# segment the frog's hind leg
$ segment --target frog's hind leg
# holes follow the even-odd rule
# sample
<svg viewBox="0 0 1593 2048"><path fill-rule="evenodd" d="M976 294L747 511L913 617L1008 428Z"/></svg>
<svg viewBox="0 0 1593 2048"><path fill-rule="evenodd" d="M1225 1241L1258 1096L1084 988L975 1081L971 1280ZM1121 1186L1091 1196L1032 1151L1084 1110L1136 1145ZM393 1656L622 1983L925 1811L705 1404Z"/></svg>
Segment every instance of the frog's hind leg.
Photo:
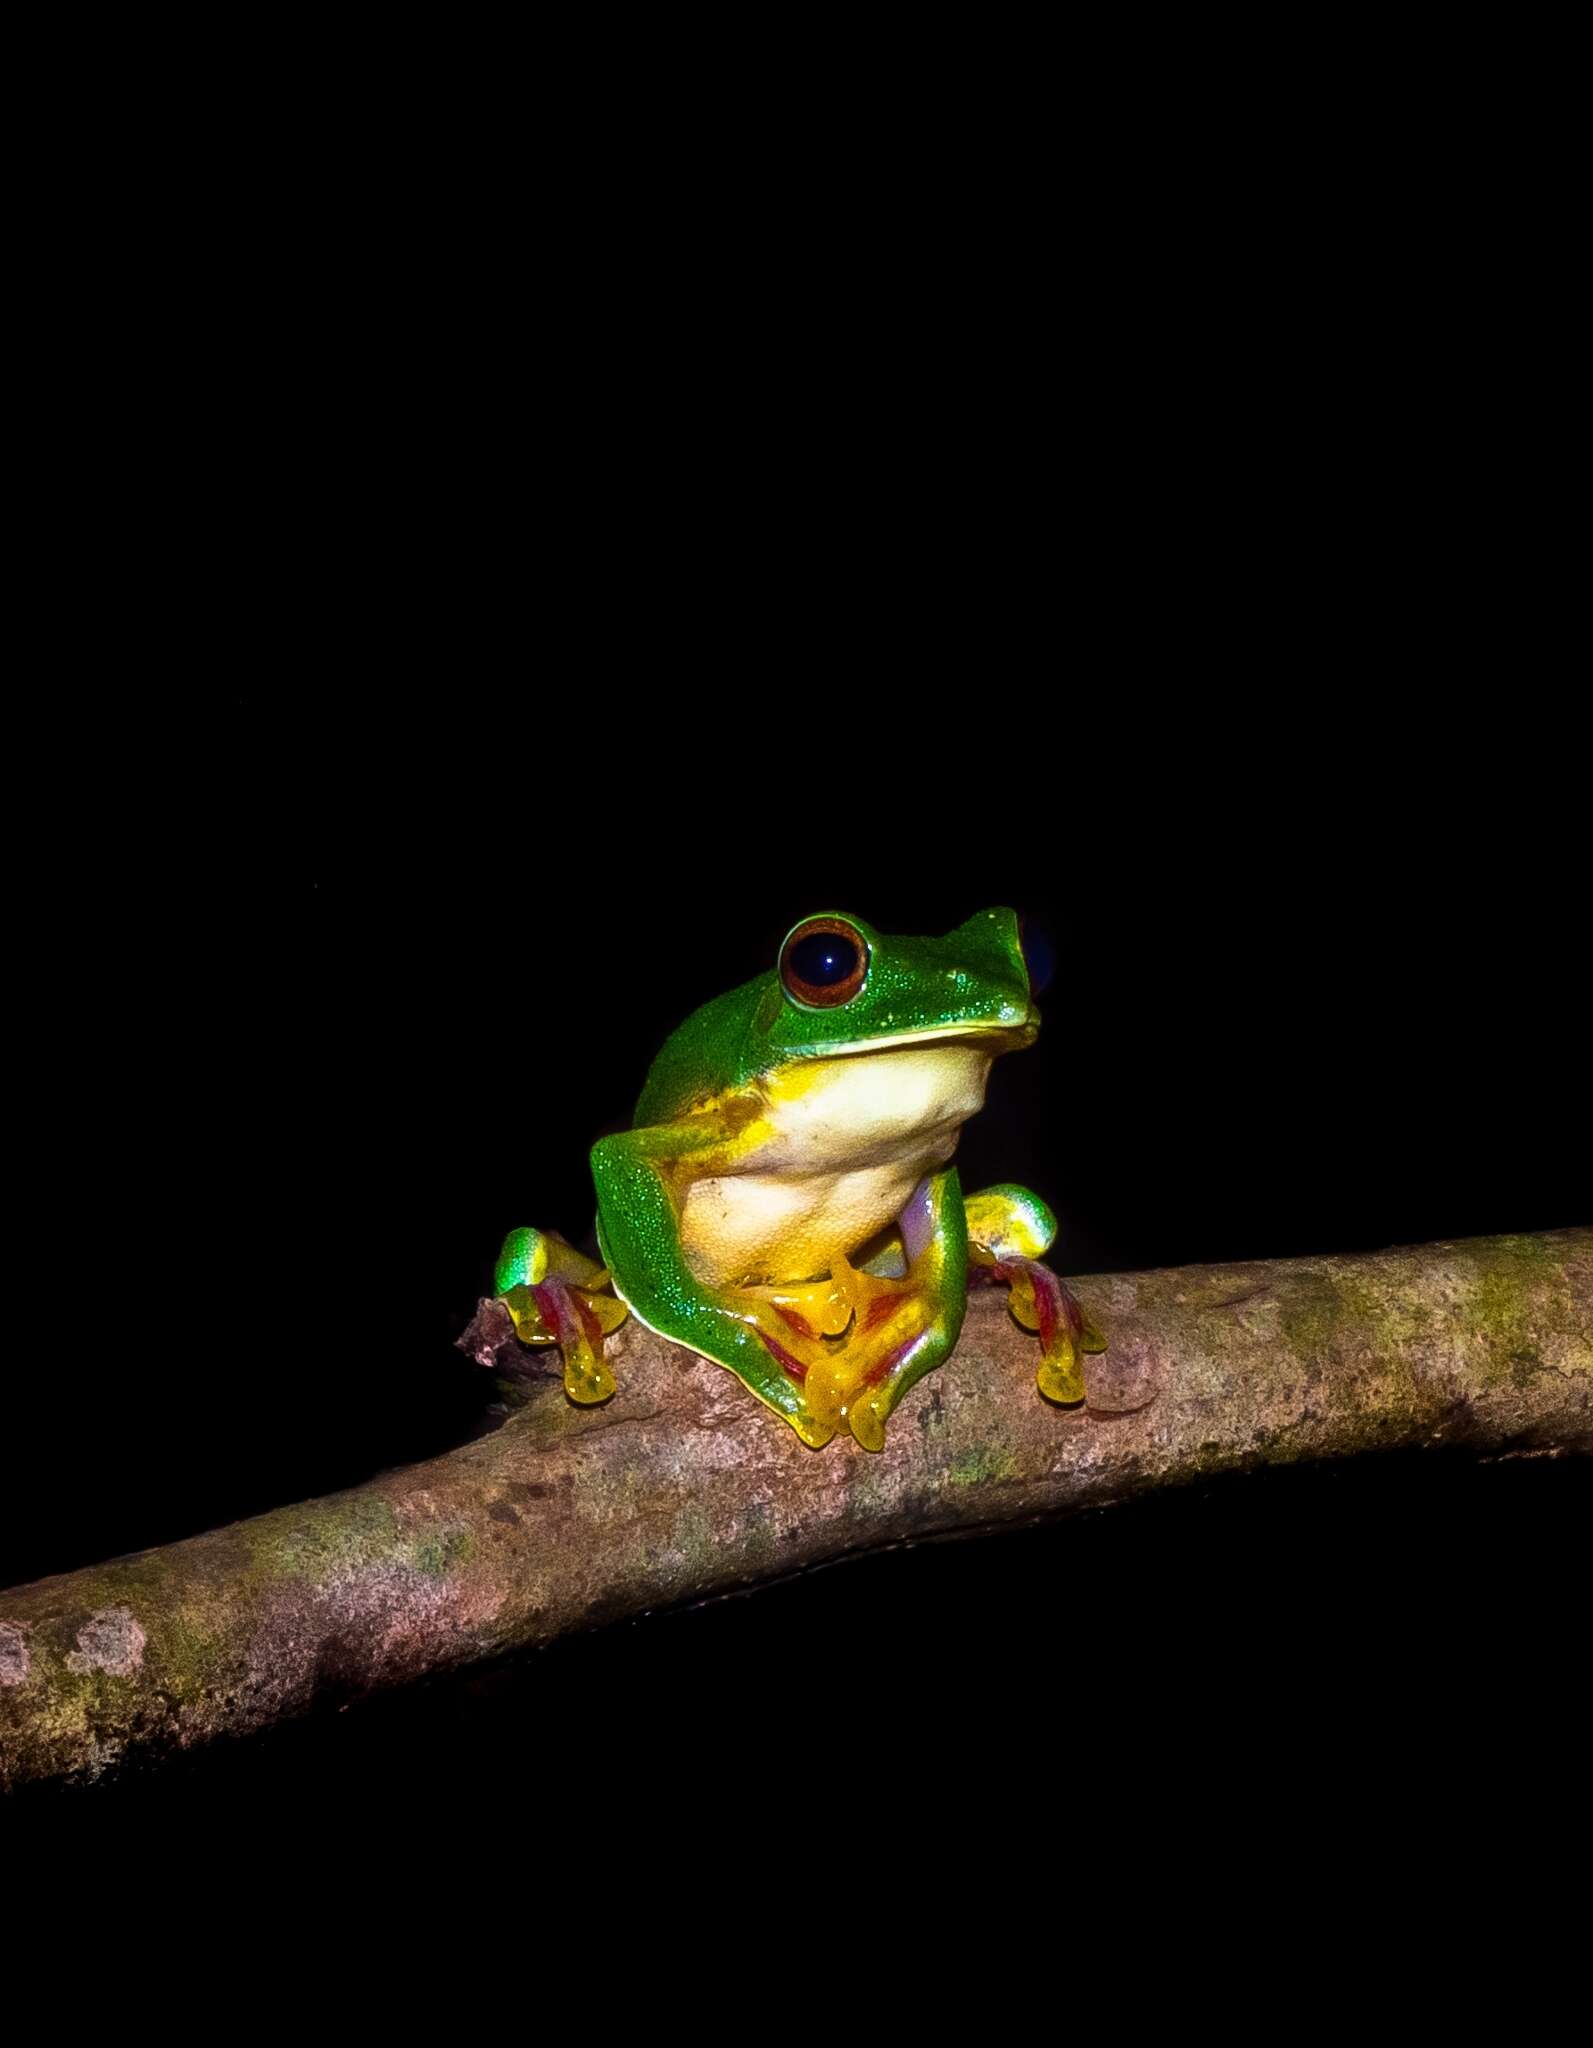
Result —
<svg viewBox="0 0 1593 2048"><path fill-rule="evenodd" d="M530 1345L558 1343L562 1355L565 1390L571 1400L587 1406L609 1399L616 1387L604 1354L604 1338L626 1318L626 1305L609 1292L607 1270L572 1247L559 1234L522 1227L509 1232L495 1266L494 1287L510 1313L518 1339Z"/></svg>
<svg viewBox="0 0 1593 2048"><path fill-rule="evenodd" d="M1014 1184L998 1184L968 1197L966 1207L971 1284L1006 1284L1014 1318L1041 1337L1041 1360L1035 1380L1046 1399L1068 1406L1085 1399L1082 1354L1103 1352L1108 1346L1064 1281L1039 1261L1055 1239L1056 1220L1048 1205L1030 1191Z"/></svg>

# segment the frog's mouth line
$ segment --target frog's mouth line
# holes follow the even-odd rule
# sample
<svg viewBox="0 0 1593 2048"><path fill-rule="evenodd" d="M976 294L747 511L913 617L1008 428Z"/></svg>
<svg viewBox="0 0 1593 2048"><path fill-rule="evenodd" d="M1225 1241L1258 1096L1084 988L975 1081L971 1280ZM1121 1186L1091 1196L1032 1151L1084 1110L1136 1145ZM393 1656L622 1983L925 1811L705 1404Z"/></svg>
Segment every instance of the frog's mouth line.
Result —
<svg viewBox="0 0 1593 2048"><path fill-rule="evenodd" d="M1025 1048L1036 1040L1040 1027L1040 1015L1033 1007L1021 1023L967 1021L888 1036L805 1047L796 1057L840 1058L881 1053L896 1049L920 1047L925 1044L964 1042L988 1047L994 1053Z"/></svg>

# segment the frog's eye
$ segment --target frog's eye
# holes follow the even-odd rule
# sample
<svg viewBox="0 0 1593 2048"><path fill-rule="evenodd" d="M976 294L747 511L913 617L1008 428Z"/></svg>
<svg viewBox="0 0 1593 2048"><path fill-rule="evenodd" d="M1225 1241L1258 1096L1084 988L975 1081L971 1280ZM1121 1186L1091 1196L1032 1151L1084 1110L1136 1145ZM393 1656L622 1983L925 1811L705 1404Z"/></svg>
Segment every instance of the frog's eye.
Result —
<svg viewBox="0 0 1593 2048"><path fill-rule="evenodd" d="M780 978L789 996L806 1007L835 1007L851 1001L861 990L868 974L869 952L863 936L844 919L833 917L812 918L795 927L783 944L780 959Z"/></svg>

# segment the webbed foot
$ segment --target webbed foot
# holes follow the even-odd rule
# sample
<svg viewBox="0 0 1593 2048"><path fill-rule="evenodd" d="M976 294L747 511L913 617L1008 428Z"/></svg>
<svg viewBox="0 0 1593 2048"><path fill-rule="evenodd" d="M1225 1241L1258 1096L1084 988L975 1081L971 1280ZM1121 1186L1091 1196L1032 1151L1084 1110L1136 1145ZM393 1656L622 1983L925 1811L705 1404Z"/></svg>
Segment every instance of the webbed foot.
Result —
<svg viewBox="0 0 1593 2048"><path fill-rule="evenodd" d="M841 1335L850 1321L851 1309L830 1279L807 1283L753 1285L727 1290L716 1298L723 1311L755 1336L769 1365L763 1371L750 1372L746 1363L738 1368L743 1379L786 1419L809 1448L823 1448L836 1434L840 1418L825 1395L832 1353L825 1339Z"/></svg>

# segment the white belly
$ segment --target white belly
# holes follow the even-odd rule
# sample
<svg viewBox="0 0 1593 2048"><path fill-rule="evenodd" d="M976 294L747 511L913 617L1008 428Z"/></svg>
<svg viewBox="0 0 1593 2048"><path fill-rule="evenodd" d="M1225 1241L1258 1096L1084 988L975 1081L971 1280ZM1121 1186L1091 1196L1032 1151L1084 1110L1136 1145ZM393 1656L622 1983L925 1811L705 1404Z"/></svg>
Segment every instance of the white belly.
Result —
<svg viewBox="0 0 1593 2048"><path fill-rule="evenodd" d="M852 1253L899 1214L920 1179L944 1165L954 1152L961 1124L982 1105L990 1055L966 1043L811 1062L790 1071L771 1094L765 1136L734 1170L692 1183L682 1204L681 1241L689 1265L704 1285L720 1287L760 1281L809 1279L829 1273L837 1253Z"/></svg>

